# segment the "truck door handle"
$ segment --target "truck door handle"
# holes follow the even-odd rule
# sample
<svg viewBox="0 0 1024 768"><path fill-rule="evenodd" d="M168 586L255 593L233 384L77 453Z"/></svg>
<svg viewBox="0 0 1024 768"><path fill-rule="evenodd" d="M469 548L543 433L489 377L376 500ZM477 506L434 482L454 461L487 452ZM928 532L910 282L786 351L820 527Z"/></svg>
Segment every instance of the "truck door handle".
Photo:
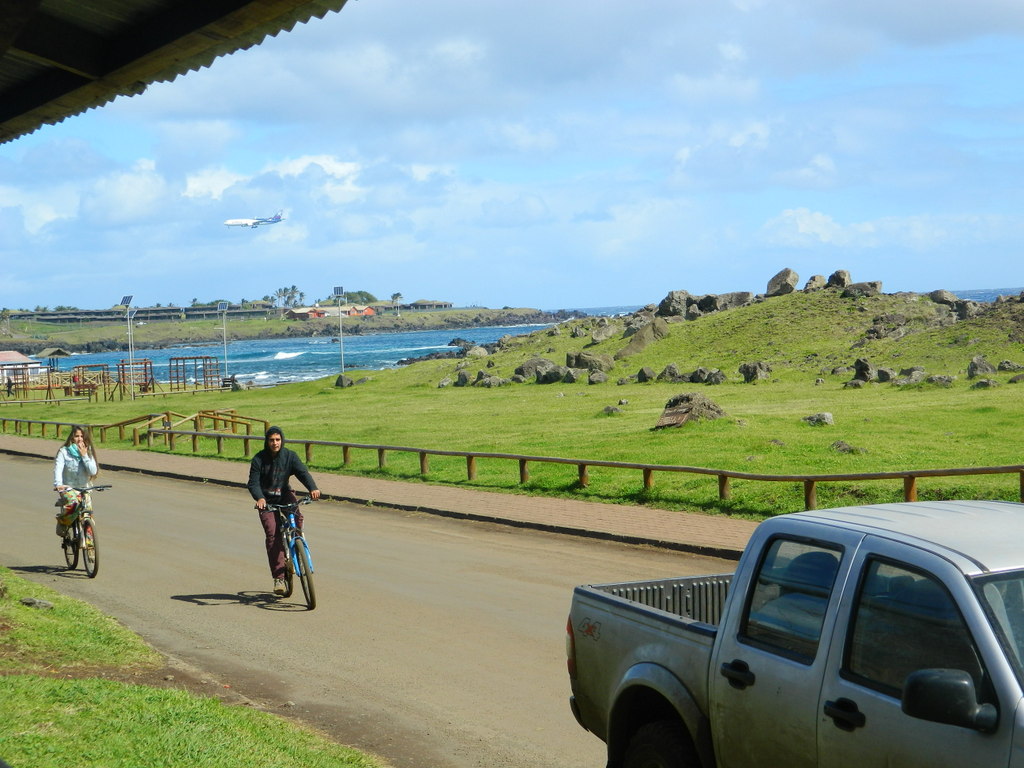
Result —
<svg viewBox="0 0 1024 768"><path fill-rule="evenodd" d="M836 726L845 731L852 731L856 728L864 727L866 720L865 715L860 712L855 702L846 698L841 698L835 701L826 701L824 707L824 713L833 720Z"/></svg>
<svg viewBox="0 0 1024 768"><path fill-rule="evenodd" d="M750 671L748 664L744 661L737 659L730 662L725 662L721 664L720 673L729 680L729 684L734 688L742 690L749 686L753 685L756 679L754 673Z"/></svg>

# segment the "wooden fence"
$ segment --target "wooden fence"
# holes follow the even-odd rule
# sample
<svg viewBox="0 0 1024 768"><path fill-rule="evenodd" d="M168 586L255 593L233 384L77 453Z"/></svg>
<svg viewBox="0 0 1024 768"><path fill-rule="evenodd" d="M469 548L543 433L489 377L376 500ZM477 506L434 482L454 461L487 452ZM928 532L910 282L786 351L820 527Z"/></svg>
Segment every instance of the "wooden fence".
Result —
<svg viewBox="0 0 1024 768"><path fill-rule="evenodd" d="M655 472L665 472L712 476L717 480L719 498L726 501L732 497L731 480L744 480L763 482L794 482L803 484L805 509L817 508L817 489L819 484L829 482L876 481L902 481L904 500L917 502L917 481L921 478L1014 474L1018 476L1019 499L1024 503L1024 465L938 469L907 470L867 473L802 475L770 475L699 467L581 459L500 453L459 451L320 440L288 439L288 443L303 446L306 463L312 463L315 448L340 449L343 465L348 466L354 450L376 451L378 467L386 468L388 452L418 454L420 475L428 475L430 456L461 457L465 459L467 480L475 481L478 459L491 459L517 462L520 485L528 482L530 465L536 463L575 465L579 486L589 486L591 467L640 471L644 490L653 489ZM217 454L223 453L224 441L241 440L245 457L252 456L252 441L261 446L264 439L263 430L253 435L252 426L259 424L265 431L266 421L238 416L227 410L203 412L186 417L168 412L152 414L115 425L90 425L91 431L105 443L107 430L117 428L121 439L125 439L125 428L133 423L133 444L140 445L140 432L144 431L147 448L161 437L172 452L180 438L189 438L193 453L198 452L201 439L215 440ZM58 435L60 427L70 427L72 422L17 419L0 416L0 431L6 434L9 423L14 425L15 433L32 435L34 427L38 427L40 436L45 437L49 426ZM191 421L198 428L191 430L174 429L172 416L178 416L177 423ZM207 419L222 430L206 431L200 428ZM236 434L243 426L247 434Z"/></svg>

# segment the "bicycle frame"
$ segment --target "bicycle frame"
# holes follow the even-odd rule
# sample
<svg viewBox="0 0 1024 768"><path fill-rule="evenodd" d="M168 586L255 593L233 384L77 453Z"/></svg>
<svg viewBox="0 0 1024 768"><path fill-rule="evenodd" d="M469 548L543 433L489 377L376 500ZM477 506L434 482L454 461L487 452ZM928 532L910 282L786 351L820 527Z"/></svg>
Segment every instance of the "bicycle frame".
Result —
<svg viewBox="0 0 1024 768"><path fill-rule="evenodd" d="M294 509L286 513L278 510L279 525L283 522L284 524L280 526L280 533L285 546L287 556L295 573L301 572L301 567L299 561L298 546L304 547L308 560L310 573L315 573L311 553L302 532L298 527Z"/></svg>

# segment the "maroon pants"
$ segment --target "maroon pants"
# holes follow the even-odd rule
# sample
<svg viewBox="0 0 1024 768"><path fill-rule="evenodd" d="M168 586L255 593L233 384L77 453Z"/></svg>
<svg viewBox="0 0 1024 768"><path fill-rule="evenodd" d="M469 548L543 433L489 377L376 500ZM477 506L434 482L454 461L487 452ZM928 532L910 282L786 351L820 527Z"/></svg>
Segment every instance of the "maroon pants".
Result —
<svg viewBox="0 0 1024 768"><path fill-rule="evenodd" d="M258 513L261 523L266 535L266 547L269 565L273 579L285 578L285 572L286 555L283 542L277 531L278 524L277 513L269 510L263 510ZM298 527L302 529L303 517L300 511L296 510L295 514Z"/></svg>

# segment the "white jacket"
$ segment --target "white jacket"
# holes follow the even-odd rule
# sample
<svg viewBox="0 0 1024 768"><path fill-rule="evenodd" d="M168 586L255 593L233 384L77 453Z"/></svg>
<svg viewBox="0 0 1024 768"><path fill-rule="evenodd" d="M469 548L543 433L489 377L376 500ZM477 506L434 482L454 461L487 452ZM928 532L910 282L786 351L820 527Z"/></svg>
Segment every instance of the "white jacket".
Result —
<svg viewBox="0 0 1024 768"><path fill-rule="evenodd" d="M70 451L68 446L62 446L56 455L54 471L54 486L63 485L81 487L86 486L91 478L97 473L98 467L94 456L83 457L73 455Z"/></svg>

